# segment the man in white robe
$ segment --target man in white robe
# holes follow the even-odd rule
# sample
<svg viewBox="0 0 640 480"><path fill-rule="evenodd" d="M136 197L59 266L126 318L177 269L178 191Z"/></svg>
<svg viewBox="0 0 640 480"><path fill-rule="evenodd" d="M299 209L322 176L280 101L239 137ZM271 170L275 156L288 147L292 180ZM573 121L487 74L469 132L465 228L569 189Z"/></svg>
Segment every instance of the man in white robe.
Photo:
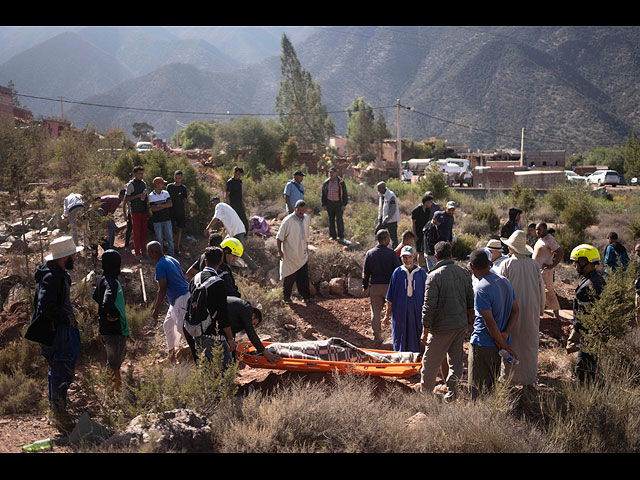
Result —
<svg viewBox="0 0 640 480"><path fill-rule="evenodd" d="M510 256L498 266L497 273L510 281L514 289L520 310L518 321L512 333L512 340L511 347L518 357L520 363L515 365L504 361L503 375L511 377L511 383L524 386L536 384L538 364L539 332L540 318L544 312L546 296L544 283L538 263L530 257L534 250L527 244L526 233L522 230L517 230L508 239L501 238L502 242L509 248Z"/></svg>
<svg viewBox="0 0 640 480"><path fill-rule="evenodd" d="M294 282L297 286L298 292L303 298L305 302L309 302L311 298L309 286L308 263L308 244L310 217L305 213L306 207L304 200L298 200L295 205L294 212L285 217L276 236L278 250L280 279L283 280L283 296L286 302L291 301L291 294Z"/></svg>

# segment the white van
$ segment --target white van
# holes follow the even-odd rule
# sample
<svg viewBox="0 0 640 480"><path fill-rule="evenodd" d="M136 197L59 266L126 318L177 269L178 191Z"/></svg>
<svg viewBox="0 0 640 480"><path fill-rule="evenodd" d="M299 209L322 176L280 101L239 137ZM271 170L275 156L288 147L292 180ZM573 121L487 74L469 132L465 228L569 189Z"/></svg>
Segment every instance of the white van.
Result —
<svg viewBox="0 0 640 480"><path fill-rule="evenodd" d="M146 152L147 151L152 150L153 146L151 142L141 141L136 143L136 148L137 152L142 153Z"/></svg>

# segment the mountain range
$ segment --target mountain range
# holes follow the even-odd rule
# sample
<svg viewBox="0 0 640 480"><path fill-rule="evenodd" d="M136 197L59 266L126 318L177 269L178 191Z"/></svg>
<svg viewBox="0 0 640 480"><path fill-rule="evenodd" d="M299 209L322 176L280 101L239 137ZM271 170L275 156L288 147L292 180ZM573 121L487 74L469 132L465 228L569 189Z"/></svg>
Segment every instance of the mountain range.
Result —
<svg viewBox="0 0 640 480"><path fill-rule="evenodd" d="M129 132L134 121L151 123L160 138L170 138L180 125L199 120L224 120L246 115L277 119L274 102L280 86L280 40L283 32L292 40L301 64L321 87L323 103L334 120L337 135L345 135L348 119L346 110L356 98L363 97L377 115L382 114L395 137L398 115L402 137L419 140L437 137L475 149L519 148L523 129L525 150L548 149L581 152L600 146L622 145L640 123L640 27L517 26L479 27L461 26L319 27L98 27L52 28L0 27L0 86L13 81L22 103L38 115L60 115L60 102L52 101L63 96L64 114L78 129L90 124L102 131L115 126Z"/></svg>

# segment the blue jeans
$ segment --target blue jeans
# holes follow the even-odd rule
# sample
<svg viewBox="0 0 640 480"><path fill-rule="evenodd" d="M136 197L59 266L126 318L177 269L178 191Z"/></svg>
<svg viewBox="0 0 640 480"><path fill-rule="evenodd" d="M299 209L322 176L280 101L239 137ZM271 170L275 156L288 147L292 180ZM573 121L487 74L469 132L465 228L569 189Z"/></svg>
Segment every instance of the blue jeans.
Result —
<svg viewBox="0 0 640 480"><path fill-rule="evenodd" d="M80 353L81 345L79 331L77 327L65 327L58 330L51 346L42 345L41 352L49 364L50 370L48 374L48 395L50 408L57 410L64 410L66 407L67 391L74 378L75 370L75 365Z"/></svg>
<svg viewBox="0 0 640 480"><path fill-rule="evenodd" d="M155 236L157 241L164 247L164 241L168 242L167 243L167 254L172 257L175 256L174 249L173 236L172 223L169 219L169 221L159 222L154 222L153 225Z"/></svg>
<svg viewBox="0 0 640 480"><path fill-rule="evenodd" d="M226 339L220 339L204 335L193 338L195 345L196 355L203 353L205 358L209 361L213 361L213 349L219 345L223 348L222 368L223 372L234 360L229 345Z"/></svg>

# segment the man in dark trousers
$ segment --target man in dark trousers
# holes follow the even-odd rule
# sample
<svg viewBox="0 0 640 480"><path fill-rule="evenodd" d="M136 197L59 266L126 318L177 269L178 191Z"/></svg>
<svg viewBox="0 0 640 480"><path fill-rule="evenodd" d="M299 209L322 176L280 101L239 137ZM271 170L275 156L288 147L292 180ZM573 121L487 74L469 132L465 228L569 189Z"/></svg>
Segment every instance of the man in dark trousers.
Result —
<svg viewBox="0 0 640 480"><path fill-rule="evenodd" d="M227 305L230 327L235 340L235 334L244 331L257 352L263 354L268 361L273 362L278 362L281 358L277 355L267 351L254 329L262 322L262 314L260 309L252 306L249 302L240 298L233 296L227 296Z"/></svg>
<svg viewBox="0 0 640 480"><path fill-rule="evenodd" d="M208 247L205 251L205 268L194 276L189 285L190 296L185 314L183 328L193 339L194 356L197 360L202 356L209 361L213 360L213 349L218 347L223 349L222 369L226 369L233 361L233 352L236 346L229 324L227 298L223 281L218 277L215 267L221 263L223 253L221 249L216 247ZM206 308L198 306L198 302L206 301ZM205 289L206 293L201 291L197 294L198 289Z"/></svg>
<svg viewBox="0 0 640 480"><path fill-rule="evenodd" d="M176 255L180 256L181 250L182 234L184 229L186 226L186 218L185 203L188 197L188 189L183 183L183 173L180 169L174 172L174 182L167 185L167 191L171 198L172 206L171 210L172 220L176 230L176 237L174 242Z"/></svg>
<svg viewBox="0 0 640 480"><path fill-rule="evenodd" d="M580 317L594 300L599 297L605 285L605 281L595 268L600 263L600 255L596 248L587 244L581 244L572 250L570 257L576 271L580 276L580 281L575 290L573 305L573 331L568 339L567 348L569 352L577 350L578 356L575 368L575 374L579 381L595 380L595 375L597 360L596 356L582 350L583 335L588 332L580 322Z"/></svg>
<svg viewBox="0 0 640 480"><path fill-rule="evenodd" d="M50 244L51 254L45 257L46 263L39 265L35 272L35 280L34 311L31 322L24 337L41 344L41 353L48 362L50 369L48 375L48 394L51 423L62 433L69 435L74 427L74 423L67 411L67 391L74 378L75 366L81 350L80 336L75 314L70 298L71 279L67 271L73 269L73 263L76 253L82 251L84 247L76 247L72 236L58 237Z"/></svg>
<svg viewBox="0 0 640 480"><path fill-rule="evenodd" d="M331 239L343 242L344 238L344 230L343 213L348 202L348 195L345 182L342 178L338 176L335 167L329 168L329 178L323 182L321 190L321 200L323 208L327 211L329 224L329 234Z"/></svg>
<svg viewBox="0 0 640 480"><path fill-rule="evenodd" d="M429 191L422 198L421 204L415 207L411 212L412 224L412 231L416 238L415 244L418 257L418 265L422 267L426 267L424 248L424 234L423 230L426 225L432 218L436 210L431 209L434 205L433 198Z"/></svg>
<svg viewBox="0 0 640 480"><path fill-rule="evenodd" d="M388 290L391 277L395 269L403 264L397 254L389 246L392 238L386 229L381 229L376 234L378 245L366 252L363 268L363 288L364 294L370 297L371 309L371 318L374 340L377 344L381 344L383 339L381 327L382 311L386 301L386 295Z"/></svg>
<svg viewBox="0 0 640 480"><path fill-rule="evenodd" d="M227 179L225 193L225 202L231 206L236 212L245 226L246 232L249 232L249 227L244 204L243 197L243 189L242 176L244 172L242 167L236 166L235 165L232 178Z"/></svg>

